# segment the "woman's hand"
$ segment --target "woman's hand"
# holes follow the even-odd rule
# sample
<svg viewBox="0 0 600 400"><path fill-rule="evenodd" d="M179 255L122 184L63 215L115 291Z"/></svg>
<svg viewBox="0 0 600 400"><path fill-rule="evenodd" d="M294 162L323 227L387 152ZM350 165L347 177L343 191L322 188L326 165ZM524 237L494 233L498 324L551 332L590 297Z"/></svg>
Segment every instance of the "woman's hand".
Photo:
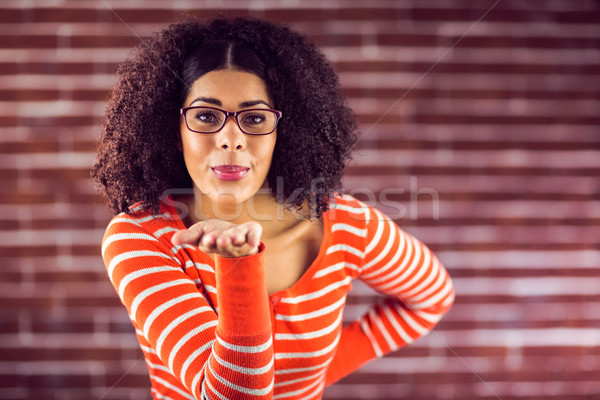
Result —
<svg viewBox="0 0 600 400"><path fill-rule="evenodd" d="M240 257L258 253L258 248L262 231L261 225L255 222L249 222L237 225L224 221L214 219L199 222L191 226L187 229L176 232L171 239L172 245L179 245L188 244L196 246L201 250L207 253L215 253L223 257Z"/></svg>

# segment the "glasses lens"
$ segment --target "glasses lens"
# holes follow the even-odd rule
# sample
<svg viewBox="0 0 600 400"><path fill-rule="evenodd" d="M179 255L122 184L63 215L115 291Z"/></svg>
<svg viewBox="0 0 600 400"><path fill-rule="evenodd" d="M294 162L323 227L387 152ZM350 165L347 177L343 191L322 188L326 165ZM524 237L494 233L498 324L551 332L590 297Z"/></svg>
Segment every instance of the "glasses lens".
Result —
<svg viewBox="0 0 600 400"><path fill-rule="evenodd" d="M217 131L222 127L225 116L223 112L214 109L202 107L187 109L186 120L189 128L194 131L199 132L209 133Z"/></svg>
<svg viewBox="0 0 600 400"><path fill-rule="evenodd" d="M239 125L244 132L250 134L266 134L272 132L276 126L277 118L276 114L274 112L267 110L258 110L249 110L241 112L238 116Z"/></svg>

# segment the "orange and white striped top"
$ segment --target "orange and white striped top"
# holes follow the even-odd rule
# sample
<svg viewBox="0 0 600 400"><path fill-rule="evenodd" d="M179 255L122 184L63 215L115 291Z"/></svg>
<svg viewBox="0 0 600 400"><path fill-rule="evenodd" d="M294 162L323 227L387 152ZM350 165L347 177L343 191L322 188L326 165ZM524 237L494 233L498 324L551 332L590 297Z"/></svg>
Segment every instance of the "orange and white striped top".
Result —
<svg viewBox="0 0 600 400"><path fill-rule="evenodd" d="M454 298L453 286L447 272L430 251L416 239L399 229L396 224L377 210L349 196L339 196L324 216L324 235L318 256L300 279L289 289L268 296L262 262L265 249L261 243L259 254L237 258L213 258L192 245L173 246L170 239L174 232L185 228L173 205L163 205L160 215L154 216L142 211L118 215L110 222L103 241L102 252L108 274L132 321L149 369L154 399L320 399L325 386L338 380L370 360L395 350L427 333L450 307ZM386 296L383 302L372 307L359 319L342 327L342 311L353 279L359 279Z"/></svg>

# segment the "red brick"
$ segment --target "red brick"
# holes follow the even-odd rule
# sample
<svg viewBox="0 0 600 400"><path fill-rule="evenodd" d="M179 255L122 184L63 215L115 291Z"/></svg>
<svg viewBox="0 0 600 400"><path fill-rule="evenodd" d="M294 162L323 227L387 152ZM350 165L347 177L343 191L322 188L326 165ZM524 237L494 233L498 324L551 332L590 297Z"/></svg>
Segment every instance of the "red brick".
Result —
<svg viewBox="0 0 600 400"><path fill-rule="evenodd" d="M594 398L600 393L597 377L600 370L598 347L592 336L598 328L600 298L593 286L600 277L598 237L598 158L600 154L597 71L599 66L597 22L600 10L596 1L554 1L541 8L515 0L475 5L468 0L428 1L411 4L388 0L351 6L338 0L325 4L312 0L300 4L267 2L265 9L248 10L243 2L223 3L226 15L266 16L306 31L333 61L362 131L353 163L347 170L347 190L368 188L379 207L384 189L404 188L388 199L408 209L396 222L428 244L448 268L457 286L456 304L432 334L388 357L371 363L326 391L325 399L395 398L472 400L527 399L578 400ZM130 322L109 281L100 257L100 237L111 216L88 179L99 128L99 110L108 97L116 68L139 39L184 13L171 4L91 6L68 0L61 7L44 0L28 7L19 1L7 0L0 5L0 97L5 104L0 111L0 236L5 240L0 246L0 353L5 356L0 378L0 399L26 399L149 398L149 380ZM348 323L379 297L357 282L349 297L344 320ZM30 116L31 102L72 101L73 109L50 117ZM199 4L191 12L200 16L216 12ZM37 238L37 243L17 243L21 237ZM49 238L61 234L71 245ZM419 179L417 187L411 188L411 178ZM58 164L70 154L69 165ZM436 190L435 199L424 189ZM436 201L440 216L433 216ZM398 101L384 119L379 118ZM495 7L478 22L493 3Z"/></svg>
<svg viewBox="0 0 600 400"><path fill-rule="evenodd" d="M34 374L20 375L18 381L20 386L25 387L36 393L40 393L40 389L50 390L68 387L71 388L90 388L94 379L88 373L84 373L68 375L66 374L38 373Z"/></svg>

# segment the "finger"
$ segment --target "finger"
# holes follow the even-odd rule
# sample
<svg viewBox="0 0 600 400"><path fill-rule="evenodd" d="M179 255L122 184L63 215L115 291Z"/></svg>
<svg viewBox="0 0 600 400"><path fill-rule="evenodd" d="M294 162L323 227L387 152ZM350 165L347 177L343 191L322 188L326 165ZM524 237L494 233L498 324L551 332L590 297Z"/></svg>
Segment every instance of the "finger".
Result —
<svg viewBox="0 0 600 400"><path fill-rule="evenodd" d="M171 243L176 246L187 244L196 245L201 236L201 232L197 230L184 229L178 231L173 235L171 239Z"/></svg>
<svg viewBox="0 0 600 400"><path fill-rule="evenodd" d="M260 224L256 223L250 223L252 224L248 224L247 242L252 248L256 247L260 244L260 240L262 233L262 228Z"/></svg>
<svg viewBox="0 0 600 400"><path fill-rule="evenodd" d="M221 254L233 254L235 253L233 247L234 247L230 236L225 234L223 234L216 239L216 248L218 253Z"/></svg>
<svg viewBox="0 0 600 400"><path fill-rule="evenodd" d="M258 253L258 245L260 242L260 237L256 238L256 243L252 246L248 241L248 235L251 230L256 230L252 223L250 224L243 224L237 226L229 232L229 237L232 239L231 246L222 248L235 256L244 256ZM258 227L257 233L261 231L260 225L256 224Z"/></svg>
<svg viewBox="0 0 600 400"><path fill-rule="evenodd" d="M215 232L208 232L203 234L201 239L199 243L202 248L208 251L213 251L217 248L216 243L218 236Z"/></svg>
<svg viewBox="0 0 600 400"><path fill-rule="evenodd" d="M246 243L247 243L247 241L248 227L244 225L239 225L233 229L231 234L232 244L236 246L240 246Z"/></svg>

